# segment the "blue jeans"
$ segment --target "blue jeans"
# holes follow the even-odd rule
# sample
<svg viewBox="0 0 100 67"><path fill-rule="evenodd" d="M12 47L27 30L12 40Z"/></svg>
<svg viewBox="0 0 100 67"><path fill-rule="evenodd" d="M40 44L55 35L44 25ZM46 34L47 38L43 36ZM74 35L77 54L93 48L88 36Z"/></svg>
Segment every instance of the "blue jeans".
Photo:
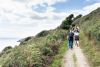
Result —
<svg viewBox="0 0 100 67"><path fill-rule="evenodd" d="M73 41L69 41L69 48L71 48L72 50L73 46Z"/></svg>

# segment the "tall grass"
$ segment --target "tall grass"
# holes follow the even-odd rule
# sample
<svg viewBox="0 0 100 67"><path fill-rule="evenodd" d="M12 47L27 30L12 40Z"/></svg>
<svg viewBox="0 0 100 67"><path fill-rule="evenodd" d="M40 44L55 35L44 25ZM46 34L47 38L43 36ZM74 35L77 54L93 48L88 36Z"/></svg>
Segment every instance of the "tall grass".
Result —
<svg viewBox="0 0 100 67"><path fill-rule="evenodd" d="M52 64L51 63L51 67L62 67L62 63L63 65L62 60L65 53L68 48L67 45L67 41L65 39L64 43L65 44L63 44L59 47L59 51L57 55L55 56Z"/></svg>
<svg viewBox="0 0 100 67"><path fill-rule="evenodd" d="M36 37L32 38L32 36L30 39L26 40L18 46L17 46L14 48L10 49L10 51L9 53L4 52L1 56L0 59L0 65L3 67L49 67L54 59L53 58L59 53L63 53L63 50L66 50L61 46L65 46L61 44L63 44L63 43L66 39L67 31L65 30L60 29L56 29L54 30L50 30L48 34L42 37L42 34L41 37ZM5 50L8 51L9 51L9 50Z"/></svg>
<svg viewBox="0 0 100 67"><path fill-rule="evenodd" d="M91 67L100 67L100 18L99 20L100 16L100 8L97 9L93 11L89 14L75 21L74 24L79 25L81 29L80 32L81 32L80 39L80 43L81 47L88 58L91 65Z"/></svg>
<svg viewBox="0 0 100 67"><path fill-rule="evenodd" d="M99 52L100 48L98 48L99 43L97 41L93 40L89 40L87 36L82 32L81 31L81 35L79 36L81 36L80 43L81 47L86 55L88 59L91 66L92 67L99 67L100 65L100 50Z"/></svg>

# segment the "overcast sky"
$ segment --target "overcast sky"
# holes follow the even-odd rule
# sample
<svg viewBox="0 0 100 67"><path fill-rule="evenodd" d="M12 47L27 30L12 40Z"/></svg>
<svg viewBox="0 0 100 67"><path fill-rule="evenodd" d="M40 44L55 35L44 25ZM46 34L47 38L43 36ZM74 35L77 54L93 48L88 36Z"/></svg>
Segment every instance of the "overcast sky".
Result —
<svg viewBox="0 0 100 67"><path fill-rule="evenodd" d="M53 29L60 25L62 20L67 16L72 13L76 15L81 14L85 15L89 13L93 10L99 7L100 7L100 0L0 0L0 38L24 38L24 37L36 35L37 33L43 30L46 30Z"/></svg>

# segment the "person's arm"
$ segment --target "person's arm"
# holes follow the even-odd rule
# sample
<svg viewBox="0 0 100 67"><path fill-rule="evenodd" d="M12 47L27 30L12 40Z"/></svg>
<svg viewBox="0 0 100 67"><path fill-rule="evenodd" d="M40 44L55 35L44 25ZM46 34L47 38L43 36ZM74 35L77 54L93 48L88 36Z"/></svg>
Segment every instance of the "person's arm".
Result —
<svg viewBox="0 0 100 67"><path fill-rule="evenodd" d="M74 31L73 39L75 40L75 33Z"/></svg>
<svg viewBox="0 0 100 67"><path fill-rule="evenodd" d="M67 40L69 38L68 34L67 36Z"/></svg>
<svg viewBox="0 0 100 67"><path fill-rule="evenodd" d="M67 39L69 39L69 33L67 36Z"/></svg>
<svg viewBox="0 0 100 67"><path fill-rule="evenodd" d="M78 29L78 32L80 32L80 29Z"/></svg>

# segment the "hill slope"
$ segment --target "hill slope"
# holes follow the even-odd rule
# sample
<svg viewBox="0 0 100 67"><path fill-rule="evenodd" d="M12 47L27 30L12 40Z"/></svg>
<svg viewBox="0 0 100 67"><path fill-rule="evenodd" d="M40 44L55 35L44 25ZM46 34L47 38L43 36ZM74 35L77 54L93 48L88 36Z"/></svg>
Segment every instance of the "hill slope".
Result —
<svg viewBox="0 0 100 67"><path fill-rule="evenodd" d="M80 38L81 36L80 40L80 44L83 49L83 50L87 56L89 60L90 64L91 62L91 67L99 67L100 65L100 8L97 9L93 11L89 14L79 19L74 22L73 23L80 26L81 30L81 31Z"/></svg>
<svg viewBox="0 0 100 67"><path fill-rule="evenodd" d="M67 42L65 41L67 37L67 31L69 29L71 24L72 24L73 18L74 17L72 13L71 15L70 15L67 17L66 18L62 23L61 26L60 26L53 30L46 31L46 30L39 33L34 37L28 37L18 41L22 42L19 44L21 45L14 47L16 48L11 48L10 46L5 48L0 55L0 63L1 67L50 67L50 66L54 67L57 66L55 67L61 66L60 63L62 62L59 60L54 60L54 58L57 54L59 56L57 56L60 60L62 56L63 59L62 54L67 50L65 50L67 46L66 46L67 44L64 45L63 43ZM52 64L52 62L54 63L58 63L55 65L56 64ZM67 28L67 30L65 29Z"/></svg>
<svg viewBox="0 0 100 67"><path fill-rule="evenodd" d="M67 33L67 31L65 30L63 30L67 28L68 31L69 27L70 29L70 23L71 25L73 21L73 25L74 24L79 25L81 30L80 39L80 44L83 49L84 52L88 58L90 62L91 66L92 67L99 67L100 65L100 18L99 20L100 16L100 8L96 9L98 10L95 10L89 14L85 16L80 18L80 17L74 20L73 20L74 18L73 19L73 14L72 14L68 17L62 22L61 26L60 26L56 29L48 31L43 31L39 33L39 34L35 36L37 37L28 37L22 40L21 41L20 45L15 47L15 48L8 47L5 49L4 50L0 55L0 66L3 67L50 67L50 65L52 62L54 58L54 56L56 56L58 54L60 46L61 46L66 39Z"/></svg>
<svg viewBox="0 0 100 67"><path fill-rule="evenodd" d="M54 29L56 30L51 30L47 33L49 34L43 35L42 33L43 33L45 32L41 32L41 34L40 33L35 37L28 37L23 40L25 41L22 41L20 45L15 47L16 48L9 49L3 52L1 56L0 57L0 63L1 67L49 67L49 66L53 60L54 56L58 53L59 49L59 48L63 43L65 40L67 32L65 30L59 29Z"/></svg>

